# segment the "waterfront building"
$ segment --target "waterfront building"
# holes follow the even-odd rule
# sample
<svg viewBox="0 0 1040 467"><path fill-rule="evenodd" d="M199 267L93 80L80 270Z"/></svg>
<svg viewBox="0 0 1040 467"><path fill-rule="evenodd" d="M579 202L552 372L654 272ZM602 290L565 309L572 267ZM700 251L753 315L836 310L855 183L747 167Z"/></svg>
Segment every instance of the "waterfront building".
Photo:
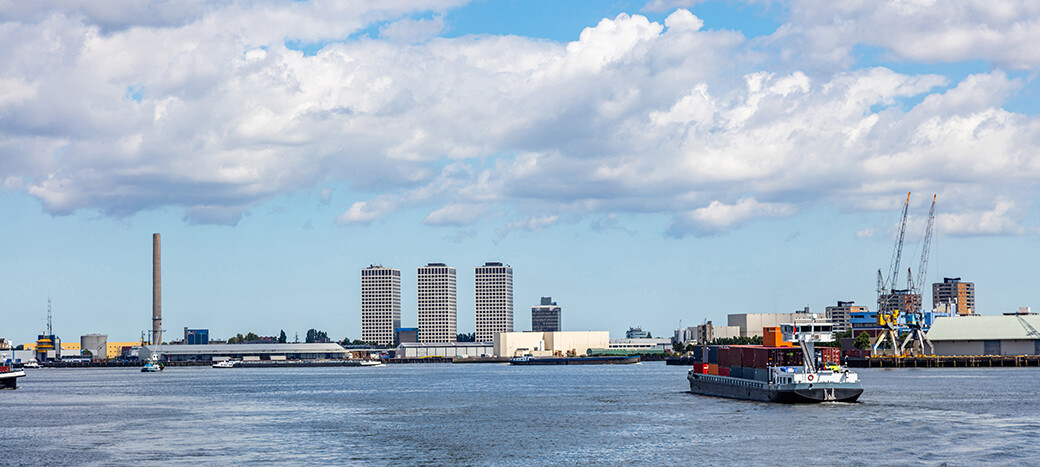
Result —
<svg viewBox="0 0 1040 467"><path fill-rule="evenodd" d="M146 361L156 356L167 362L194 361L210 362L231 359L258 360L303 360L342 359L347 358L347 350L335 343L270 343L266 344L220 344L198 345L175 345L161 346L146 345L140 347L138 358Z"/></svg>
<svg viewBox="0 0 1040 467"><path fill-rule="evenodd" d="M474 337L476 342L491 342L496 332L513 332L513 271L511 267L500 262L488 262L483 266L475 267L475 332Z"/></svg>
<svg viewBox="0 0 1040 467"><path fill-rule="evenodd" d="M415 343L403 342L396 347L395 358L408 358L441 357L453 358L458 357L465 358L493 356L493 343L487 342L463 342L441 343Z"/></svg>
<svg viewBox="0 0 1040 467"><path fill-rule="evenodd" d="M675 329L672 338L673 342L685 344L685 343L696 342L697 338L697 327L688 327L682 328Z"/></svg>
<svg viewBox="0 0 1040 467"><path fill-rule="evenodd" d="M566 332L509 332L497 333L494 337L494 356L501 357L512 357L525 355L542 356L579 356L586 355L589 349L604 349L609 347L609 331L568 331Z"/></svg>
<svg viewBox="0 0 1040 467"><path fill-rule="evenodd" d="M866 307L856 307L860 309L850 311L850 329L852 333L852 337L856 337L865 331L871 338L875 338L882 333L883 328L877 324L877 311L871 311Z"/></svg>
<svg viewBox="0 0 1040 467"><path fill-rule="evenodd" d="M562 330L562 308L555 302L553 302L551 297L541 297L540 304L533 306L531 310L532 316L532 332L558 332Z"/></svg>
<svg viewBox="0 0 1040 467"><path fill-rule="evenodd" d="M838 301L836 306L830 306L825 308L826 318L832 325L833 332L847 332L851 331L851 317L853 312L859 312L866 311L868 307L860 306L855 306L853 301Z"/></svg>
<svg viewBox="0 0 1040 467"><path fill-rule="evenodd" d="M944 278L942 283L934 283L932 299L933 303L933 308L937 308L941 305L951 306L955 307L956 314L961 315L969 315L975 313L975 292L974 283L970 282L962 282L960 277L955 278Z"/></svg>
<svg viewBox="0 0 1040 467"><path fill-rule="evenodd" d="M910 312L922 310L922 299L921 295L912 293L908 290L900 290L892 290L888 293L880 295L878 307L882 313L890 313L897 310L900 312L900 316L904 316Z"/></svg>
<svg viewBox="0 0 1040 467"><path fill-rule="evenodd" d="M426 266L418 268L417 292L418 302L417 310L418 318L418 339L420 343L440 343L455 342L457 338L457 329L456 325L457 309L456 284L456 269L443 263L430 263Z"/></svg>
<svg viewBox="0 0 1040 467"><path fill-rule="evenodd" d="M401 285L400 270L381 266L372 265L361 270L361 340L381 345L389 345L395 342L395 330L401 326Z"/></svg>
<svg viewBox="0 0 1040 467"><path fill-rule="evenodd" d="M928 338L934 346L936 355L1040 355L1040 315L1019 315L992 316L964 315L937 318L927 333Z"/></svg>
<svg viewBox="0 0 1040 467"><path fill-rule="evenodd" d="M399 328L395 330L396 337L395 340L395 346L403 343L418 343L418 328Z"/></svg>
<svg viewBox="0 0 1040 467"><path fill-rule="evenodd" d="M617 350L630 350L634 351L647 350L662 350L667 351L672 349L672 340L668 338L617 338L615 339L610 339L608 343L608 349Z"/></svg>
<svg viewBox="0 0 1040 467"><path fill-rule="evenodd" d="M740 326L714 326L711 320L695 327L694 339L700 344L710 344L714 339L742 337L742 330Z"/></svg>
<svg viewBox="0 0 1040 467"><path fill-rule="evenodd" d="M184 329L184 336L183 343L187 345L204 345L209 344L208 329L190 329L186 327Z"/></svg>
<svg viewBox="0 0 1040 467"><path fill-rule="evenodd" d="M777 327L784 323L793 323L797 319L806 319L809 315L809 308L807 307L803 310L799 310L793 313L752 313L728 314L728 326L738 326L740 330L740 337L748 337L763 336L762 332L764 327ZM719 337L717 331L715 337Z"/></svg>
<svg viewBox="0 0 1040 467"><path fill-rule="evenodd" d="M642 330L641 327L630 327L626 332L626 338L631 339L643 339L651 337L650 332Z"/></svg>

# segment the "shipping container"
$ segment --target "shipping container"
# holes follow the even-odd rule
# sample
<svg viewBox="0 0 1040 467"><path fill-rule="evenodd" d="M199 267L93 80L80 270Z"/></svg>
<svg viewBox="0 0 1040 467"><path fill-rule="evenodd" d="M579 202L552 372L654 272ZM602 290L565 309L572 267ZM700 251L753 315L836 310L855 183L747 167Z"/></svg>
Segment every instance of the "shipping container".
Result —
<svg viewBox="0 0 1040 467"><path fill-rule="evenodd" d="M743 378L743 368L739 366L731 366L730 368L730 372L729 376L739 378Z"/></svg>
<svg viewBox="0 0 1040 467"><path fill-rule="evenodd" d="M714 375L718 375L719 368L717 364L708 364L708 374Z"/></svg>
<svg viewBox="0 0 1040 467"><path fill-rule="evenodd" d="M712 364L718 364L719 362L718 358L719 358L719 346L708 346L708 358L707 363Z"/></svg>
<svg viewBox="0 0 1040 467"><path fill-rule="evenodd" d="M719 375L722 376L730 376L730 367L720 366L719 369Z"/></svg>

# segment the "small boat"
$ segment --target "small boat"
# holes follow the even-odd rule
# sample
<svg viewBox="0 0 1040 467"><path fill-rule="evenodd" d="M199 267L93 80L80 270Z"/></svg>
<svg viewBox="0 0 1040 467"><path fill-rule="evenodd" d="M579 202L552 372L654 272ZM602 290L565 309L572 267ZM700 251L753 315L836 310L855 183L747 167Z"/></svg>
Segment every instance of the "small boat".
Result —
<svg viewBox="0 0 1040 467"><path fill-rule="evenodd" d="M17 385L17 378L24 377L25 375L24 371L20 370L16 370L10 366L6 365L0 365L0 389L16 389Z"/></svg>
<svg viewBox="0 0 1040 467"><path fill-rule="evenodd" d="M157 361L150 361L143 366L141 370L143 372L159 372L163 371L164 367L162 364Z"/></svg>
<svg viewBox="0 0 1040 467"><path fill-rule="evenodd" d="M238 366L239 362L231 360L226 360L217 362L212 365L213 368L234 368Z"/></svg>
<svg viewBox="0 0 1040 467"><path fill-rule="evenodd" d="M28 368L36 369L40 368L40 366L36 360L30 360L32 361L25 362L22 366L23 369Z"/></svg>
<svg viewBox="0 0 1040 467"><path fill-rule="evenodd" d="M360 362L360 366L382 366L384 365L381 361L375 360L363 360Z"/></svg>

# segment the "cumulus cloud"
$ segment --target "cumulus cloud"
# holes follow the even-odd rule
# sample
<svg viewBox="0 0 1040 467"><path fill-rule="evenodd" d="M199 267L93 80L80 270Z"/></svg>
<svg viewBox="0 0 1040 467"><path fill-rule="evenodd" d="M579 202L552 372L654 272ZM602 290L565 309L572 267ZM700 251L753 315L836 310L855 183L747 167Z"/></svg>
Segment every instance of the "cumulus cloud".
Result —
<svg viewBox="0 0 1040 467"><path fill-rule="evenodd" d="M699 237L724 232L735 226L754 218L785 217L792 215L797 211L793 206L781 203L761 203L751 197L739 200L732 204L728 204L718 201L712 201L708 206L676 215L669 229L670 234L679 237L691 232Z"/></svg>
<svg viewBox="0 0 1040 467"><path fill-rule="evenodd" d="M790 16L771 41L787 51L787 55L808 51L822 60L850 63L853 46L860 44L878 47L895 59L930 62L955 62L969 60L985 60L1003 67L1022 69L1034 69L1040 66L1040 51L1033 45L1040 42L1040 3L1030 0L954 0L937 2L932 0L911 1L899 0L850 0L837 2L826 0L792 0L786 3Z"/></svg>
<svg viewBox="0 0 1040 467"><path fill-rule="evenodd" d="M993 212L991 221L961 230L964 234L1016 233L1040 178L1040 119L1001 108L1026 83L998 69L953 81L944 76L904 74L885 68L819 70L811 66L774 68L757 43L735 32L712 30L688 10L674 10L662 24L624 13L586 28L570 43L491 35L439 38L441 14L452 2L403 1L366 4L356 9L321 3L255 4L197 3L178 14L157 13L140 22L97 3L7 4L0 35L0 176L5 188L33 194L51 214L91 209L119 217L162 206L181 206L188 221L233 224L253 206L284 194L335 184L356 201L335 219L341 225L365 225L405 208L425 209L428 225L464 226L490 213L503 216L502 236L515 229L536 229L588 215L598 229L617 226L613 214L652 213L674 215L668 234L713 235L758 219L793 215L812 204L828 203L847 210L894 209L907 190L937 192L952 216ZM813 48L800 9L772 40ZM287 45L295 41L327 41L307 55ZM350 38L363 27L384 24L379 37ZM434 20L415 20L414 14L432 12ZM332 191L321 190L322 203L328 204Z"/></svg>

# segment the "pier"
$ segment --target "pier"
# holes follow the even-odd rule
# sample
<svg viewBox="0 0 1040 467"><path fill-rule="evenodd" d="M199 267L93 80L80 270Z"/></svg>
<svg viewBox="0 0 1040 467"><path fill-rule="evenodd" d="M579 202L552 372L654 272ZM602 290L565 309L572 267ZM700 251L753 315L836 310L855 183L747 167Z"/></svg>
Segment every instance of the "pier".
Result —
<svg viewBox="0 0 1040 467"><path fill-rule="evenodd" d="M1040 355L1021 355L1019 356L925 356L907 357L885 356L861 357L847 357L846 365L853 368L930 368L981 367L1040 367Z"/></svg>

